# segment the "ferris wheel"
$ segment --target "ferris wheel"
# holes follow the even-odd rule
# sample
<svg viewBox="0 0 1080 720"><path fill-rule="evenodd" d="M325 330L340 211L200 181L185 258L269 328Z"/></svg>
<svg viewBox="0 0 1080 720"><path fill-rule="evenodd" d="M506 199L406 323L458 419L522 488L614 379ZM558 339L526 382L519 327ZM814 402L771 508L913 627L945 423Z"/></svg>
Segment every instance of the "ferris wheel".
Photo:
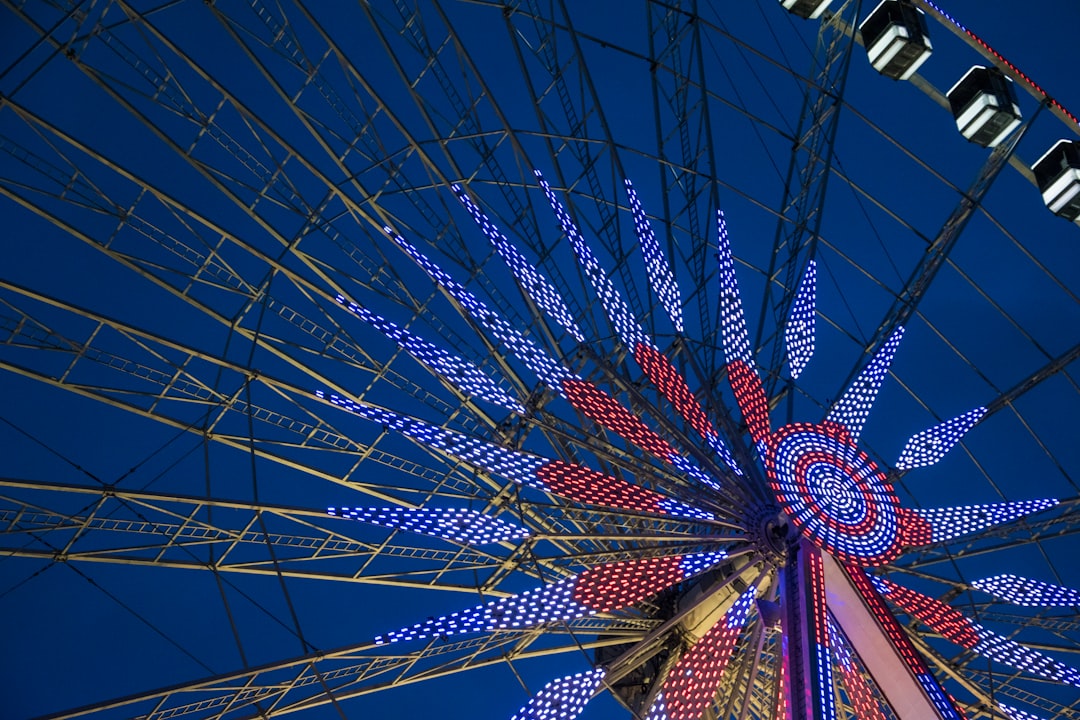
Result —
<svg viewBox="0 0 1080 720"><path fill-rule="evenodd" d="M674 0L595 7L548 0L330 4L257 0L60 2L5 2L0 80L0 191L7 260L0 274L0 367L3 377L0 574L8 705L16 717L246 718L301 713L311 717L703 718L1080 719L1080 574L1076 561L1080 338L1080 132L1067 104L949 9L929 0L762 0L737 6Z"/></svg>

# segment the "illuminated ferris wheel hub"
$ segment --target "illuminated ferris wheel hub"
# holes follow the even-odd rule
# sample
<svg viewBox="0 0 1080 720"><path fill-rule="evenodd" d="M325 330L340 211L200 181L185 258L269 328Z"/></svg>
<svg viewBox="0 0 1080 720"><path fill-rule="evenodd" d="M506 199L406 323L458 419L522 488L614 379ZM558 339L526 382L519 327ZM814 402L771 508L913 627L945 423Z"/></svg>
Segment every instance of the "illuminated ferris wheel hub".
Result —
<svg viewBox="0 0 1080 720"><path fill-rule="evenodd" d="M769 438L764 459L769 484L781 506L802 533L820 547L847 562L866 567L884 564L899 556L901 546L897 512L899 501L891 484L876 463L852 441L845 427L837 423L826 421L820 424L794 423L783 426Z"/></svg>

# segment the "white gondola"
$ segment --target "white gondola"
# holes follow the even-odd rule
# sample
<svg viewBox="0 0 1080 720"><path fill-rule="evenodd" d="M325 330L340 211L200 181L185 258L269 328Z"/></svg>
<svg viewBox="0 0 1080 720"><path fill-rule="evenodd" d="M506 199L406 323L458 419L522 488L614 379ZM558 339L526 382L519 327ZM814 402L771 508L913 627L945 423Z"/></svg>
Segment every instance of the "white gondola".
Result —
<svg viewBox="0 0 1080 720"><path fill-rule="evenodd" d="M806 19L816 19L822 14L831 2L831 0L780 0L782 6L790 12Z"/></svg>
<svg viewBox="0 0 1080 720"><path fill-rule="evenodd" d="M948 91L947 95L958 129L965 138L984 147L994 147L1019 126L1022 117L1012 85L1012 80L996 69L979 66L974 66Z"/></svg>
<svg viewBox="0 0 1080 720"><path fill-rule="evenodd" d="M908 0L884 0L858 25L870 61L875 70L893 79L906 80L931 56L932 49L924 13Z"/></svg>
<svg viewBox="0 0 1080 720"><path fill-rule="evenodd" d="M1059 141L1034 163L1032 170L1046 206L1055 214L1074 222L1080 224L1080 141L1063 140Z"/></svg>

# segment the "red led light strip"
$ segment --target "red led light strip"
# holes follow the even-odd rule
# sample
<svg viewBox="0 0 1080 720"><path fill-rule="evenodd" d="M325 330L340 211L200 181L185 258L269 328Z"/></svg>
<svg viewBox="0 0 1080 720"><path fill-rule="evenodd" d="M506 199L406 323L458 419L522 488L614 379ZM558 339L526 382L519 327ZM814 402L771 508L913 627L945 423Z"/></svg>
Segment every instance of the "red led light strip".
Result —
<svg viewBox="0 0 1080 720"><path fill-rule="evenodd" d="M756 371L740 358L726 364L731 386L754 443L766 442L770 433L768 406L762 382Z"/></svg>
<svg viewBox="0 0 1080 720"><path fill-rule="evenodd" d="M536 472L537 476L552 493L580 502L642 512L666 513L661 504L665 497L657 493L583 466L559 461L552 461L538 468Z"/></svg>
<svg viewBox="0 0 1080 720"><path fill-rule="evenodd" d="M658 458L666 460L677 453L673 447L611 396L591 383L583 380L572 379L562 382L562 393L575 408L595 421Z"/></svg>
<svg viewBox="0 0 1080 720"><path fill-rule="evenodd" d="M704 438L713 437L719 433L708 419L689 387L685 379L673 365L668 358L646 343L638 343L633 353L635 359L651 381L674 406L681 416Z"/></svg>
<svg viewBox="0 0 1080 720"><path fill-rule="evenodd" d="M1042 87L1032 80L1029 76L1008 60L978 36L930 0L921 0L925 5L964 33L1008 68L1040 95L1049 105L1058 110L1075 124L1080 126L1080 120L1070 112L1059 102L1051 97Z"/></svg>
<svg viewBox="0 0 1080 720"><path fill-rule="evenodd" d="M852 565L844 565L846 572L880 626L885 632L897 652L927 693L928 697L945 720L962 720L964 716L953 701L949 700L948 696L929 670L924 660L915 650L910 640L863 569ZM943 705L935 701L935 696L942 701Z"/></svg>
<svg viewBox="0 0 1080 720"><path fill-rule="evenodd" d="M969 650L980 642L980 637L972 622L957 610L941 602L920 593L883 579L881 583L888 588L888 598L929 627L940 633L947 639Z"/></svg>

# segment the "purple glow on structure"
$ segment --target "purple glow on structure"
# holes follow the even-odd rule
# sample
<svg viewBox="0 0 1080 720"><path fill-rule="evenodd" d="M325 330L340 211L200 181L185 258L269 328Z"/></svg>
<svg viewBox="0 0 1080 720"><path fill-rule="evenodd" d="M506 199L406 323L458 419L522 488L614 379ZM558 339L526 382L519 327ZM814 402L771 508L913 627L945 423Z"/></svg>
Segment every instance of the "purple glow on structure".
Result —
<svg viewBox="0 0 1080 720"><path fill-rule="evenodd" d="M564 298L559 294L542 273L538 271L489 219L459 185L453 185L452 189L485 235L496 249L517 280L537 305L546 312L579 342L585 342L584 336L566 305Z"/></svg>
<svg viewBox="0 0 1080 720"><path fill-rule="evenodd" d="M897 470L906 470L934 465L943 458L952 448L986 413L986 408L979 407L914 435L908 440L896 464Z"/></svg>
<svg viewBox="0 0 1080 720"><path fill-rule="evenodd" d="M636 233L638 237L649 282L672 322L676 331L680 333L684 331L680 291L669 260L659 243L630 180L624 179L630 207L633 216Z"/></svg>
<svg viewBox="0 0 1080 720"><path fill-rule="evenodd" d="M582 236L577 226L539 170L533 171L564 232L571 243L579 264L589 279L591 284L622 342L632 352L641 342L651 346L651 341L643 332L623 298L601 266L595 255Z"/></svg>
<svg viewBox="0 0 1080 720"><path fill-rule="evenodd" d="M520 414L525 414L526 410L517 400L509 395L475 365L425 340L375 313L352 302L347 302L343 296L338 295L336 299L338 303L348 308L353 314L381 332L390 339L466 394L504 407Z"/></svg>
<svg viewBox="0 0 1080 720"><path fill-rule="evenodd" d="M550 682L513 716L511 720L573 720L579 716L588 702L598 690L606 673L605 669L599 668L591 671L561 678Z"/></svg>
<svg viewBox="0 0 1080 720"><path fill-rule="evenodd" d="M500 542L529 536L529 530L500 519L487 516L475 510L438 508L331 508L327 512L332 516L353 519L373 524L437 537L461 543L475 545Z"/></svg>
<svg viewBox="0 0 1080 720"><path fill-rule="evenodd" d="M1016 605L1030 607L1080 607L1080 591L1067 587L1009 574L1003 574L971 582L974 587Z"/></svg>
<svg viewBox="0 0 1080 720"><path fill-rule="evenodd" d="M785 329L785 341L791 377L796 380L813 355L815 347L816 305L816 264L814 260L810 260L799 286Z"/></svg>
<svg viewBox="0 0 1080 720"><path fill-rule="evenodd" d="M828 624L831 646L843 679L843 683L847 693L849 703L855 711L855 716L862 720L886 720L868 683L855 664L852 654L848 649L843 641L841 632L834 622L830 619Z"/></svg>
<svg viewBox="0 0 1080 720"><path fill-rule="evenodd" d="M1017 519L1056 506L1059 501L1052 499L1007 502L979 505L924 509L905 509L901 512L904 518L903 543L916 546L947 541L960 536Z"/></svg>
<svg viewBox="0 0 1080 720"><path fill-rule="evenodd" d="M879 390L904 333L904 327L897 327L844 394L831 408L826 419L842 425L847 428L852 444L857 443L864 424L877 396Z"/></svg>

